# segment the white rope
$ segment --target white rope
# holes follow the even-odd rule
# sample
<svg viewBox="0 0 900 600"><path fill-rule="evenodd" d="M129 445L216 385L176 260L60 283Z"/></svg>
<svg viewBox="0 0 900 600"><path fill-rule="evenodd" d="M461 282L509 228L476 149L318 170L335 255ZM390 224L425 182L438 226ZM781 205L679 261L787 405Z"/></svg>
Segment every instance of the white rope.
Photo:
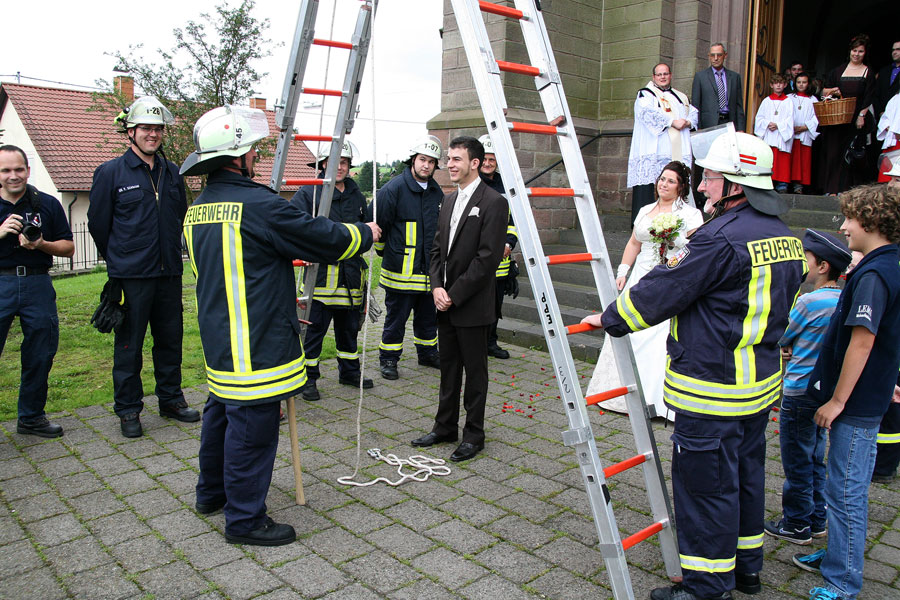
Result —
<svg viewBox="0 0 900 600"><path fill-rule="evenodd" d="M367 304L364 316L360 382L356 421L356 457L354 469L351 475L337 478L337 482L343 485L365 487L383 482L395 487L409 481L426 481L431 475L440 476L449 475L451 471L443 459L435 459L421 455L411 456L407 459L401 459L393 454L383 455L380 449L374 448L367 451L368 455L377 460L381 460L392 466L397 466L400 479L396 481L383 477L377 477L367 482L354 481L360 469L361 453L361 414L364 392L363 385L366 368L366 353L369 316L372 304L367 296L363 301ZM377 137L377 119L375 113L375 105L376 93L374 28L375 22L373 13L369 48L372 113L372 157L373 221L377 222L377 206L378 174L376 141ZM371 294L372 284L372 269L370 268L367 275L367 294ZM416 469L414 473L404 473L403 468L407 465ZM372 248L367 255L372 259Z"/></svg>

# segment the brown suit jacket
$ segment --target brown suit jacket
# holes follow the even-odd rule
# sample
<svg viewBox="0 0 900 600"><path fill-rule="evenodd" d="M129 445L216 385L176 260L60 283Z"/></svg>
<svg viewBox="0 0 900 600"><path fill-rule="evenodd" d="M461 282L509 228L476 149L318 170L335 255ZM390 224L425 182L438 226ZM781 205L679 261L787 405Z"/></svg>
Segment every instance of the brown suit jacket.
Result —
<svg viewBox="0 0 900 600"><path fill-rule="evenodd" d="M453 303L447 314L453 326L468 327L490 325L495 319L495 273L502 257L506 239L505 235L508 218L508 206L505 198L482 182L477 187L464 211L456 230L456 236L452 244L448 244L451 215L459 192L454 192L445 196L438 221L438 229L431 249L430 276L431 288L445 287Z"/></svg>

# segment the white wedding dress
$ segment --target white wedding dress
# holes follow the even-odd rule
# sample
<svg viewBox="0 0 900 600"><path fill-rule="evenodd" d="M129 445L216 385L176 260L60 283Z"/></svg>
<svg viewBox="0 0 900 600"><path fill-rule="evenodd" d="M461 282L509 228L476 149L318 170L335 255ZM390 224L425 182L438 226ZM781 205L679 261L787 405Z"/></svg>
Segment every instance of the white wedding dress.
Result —
<svg viewBox="0 0 900 600"><path fill-rule="evenodd" d="M663 416L674 421L674 414L665 407L663 400L663 384L666 361L666 343L669 333L669 321L667 320L650 328L630 335L644 397L650 411L650 416ZM635 285L642 277L659 264L658 244L651 242L649 230L652 220L647 214L657 205L653 203L642 208L637 216L634 227L635 238L641 243L641 249L626 283L625 290ZM612 345L604 341L586 396L620 386ZM667 250L667 258L675 254L687 243L684 233L695 229L704 223L702 214L698 209L678 201L671 212L684 220L682 232L674 241L674 248ZM626 413L625 398L620 397L603 402L599 406L607 410Z"/></svg>

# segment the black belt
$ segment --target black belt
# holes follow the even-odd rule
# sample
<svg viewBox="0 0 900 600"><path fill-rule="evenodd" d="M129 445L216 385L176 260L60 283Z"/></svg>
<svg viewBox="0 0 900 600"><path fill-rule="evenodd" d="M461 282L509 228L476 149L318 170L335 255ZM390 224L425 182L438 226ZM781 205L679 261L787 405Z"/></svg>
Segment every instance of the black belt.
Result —
<svg viewBox="0 0 900 600"><path fill-rule="evenodd" d="M20 277L38 275L44 275L48 273L49 269L46 267L35 267L21 266L22 265L14 267L0 268L0 276L18 276Z"/></svg>

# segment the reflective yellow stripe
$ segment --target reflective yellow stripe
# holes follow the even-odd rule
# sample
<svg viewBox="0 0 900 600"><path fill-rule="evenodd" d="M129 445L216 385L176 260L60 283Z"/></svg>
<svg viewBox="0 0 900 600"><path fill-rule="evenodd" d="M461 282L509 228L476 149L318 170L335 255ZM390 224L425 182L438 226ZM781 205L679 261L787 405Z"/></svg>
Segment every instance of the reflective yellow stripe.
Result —
<svg viewBox="0 0 900 600"><path fill-rule="evenodd" d="M616 308L618 313L625 321L629 328L633 331L637 331L649 328L649 326L645 321L630 299L630 290L627 290L619 296L616 301Z"/></svg>
<svg viewBox="0 0 900 600"><path fill-rule="evenodd" d="M422 274L411 274L407 275L391 271L386 269L382 269L380 279L380 284L384 287L403 291L430 292L428 275Z"/></svg>
<svg viewBox="0 0 900 600"><path fill-rule="evenodd" d="M337 357L343 359L348 360L352 360L359 359L360 355L359 351L355 352L347 352L337 351L336 353Z"/></svg>
<svg viewBox="0 0 900 600"><path fill-rule="evenodd" d="M761 533L756 535L743 537L739 537L737 547L740 550L745 550L762 547L763 545L763 533Z"/></svg>
<svg viewBox="0 0 900 600"><path fill-rule="evenodd" d="M701 557L679 554L682 568L688 570L716 573L727 572L734 569L736 562L736 556L724 559L712 559Z"/></svg>
<svg viewBox="0 0 900 600"><path fill-rule="evenodd" d="M731 384L701 380L674 371L667 367L665 381L675 387L691 393L706 397L729 399L736 398L750 398L768 393L772 389L780 388L782 374L780 369L764 380L748 384L737 383Z"/></svg>
<svg viewBox="0 0 900 600"><path fill-rule="evenodd" d="M351 235L351 242L345 252L337 261L343 260L356 254L359 250L361 246L361 235L359 230L356 226L344 223L340 223L347 228Z"/></svg>
<svg viewBox="0 0 900 600"><path fill-rule="evenodd" d="M753 268L748 291L748 310L742 325L742 337L734 351L735 361L735 381L741 383L748 384L756 380L756 366L754 346L760 342L765 332L769 314L771 310L771 264Z"/></svg>
<svg viewBox="0 0 900 600"><path fill-rule="evenodd" d="M300 389L306 383L307 379L305 367L301 367L299 371L289 378L276 382L262 385L244 386L224 385L212 379L208 379L209 391L219 397L227 399L248 401L267 398L281 394L290 393Z"/></svg>
<svg viewBox="0 0 900 600"><path fill-rule="evenodd" d="M319 365L320 360L319 356L313 357L307 356L306 359L306 365L309 367L318 367Z"/></svg>
<svg viewBox="0 0 900 600"><path fill-rule="evenodd" d="M406 246L403 260L402 273L405 277L412 275L415 263L416 247L417 222L413 221L407 221L405 228L405 244Z"/></svg>
<svg viewBox="0 0 900 600"><path fill-rule="evenodd" d="M379 349L387 351L401 351L403 346L402 342L394 344L389 344L384 342L380 342Z"/></svg>
<svg viewBox="0 0 900 600"><path fill-rule="evenodd" d="M189 256L190 265L195 278L196 280L198 273L195 260L195 252L193 248L193 225L185 225L183 229ZM196 297L196 287L195 289L195 299Z"/></svg>
<svg viewBox="0 0 900 600"><path fill-rule="evenodd" d="M877 444L893 444L900 443L900 433L888 434L890 433L877 433Z"/></svg>
<svg viewBox="0 0 900 600"><path fill-rule="evenodd" d="M765 410L779 398L781 392L778 384L768 392L754 398L742 401L722 401L714 400L708 397L697 396L685 393L672 387L667 374L664 384L664 401L671 405L688 412L729 417L746 416L756 414Z"/></svg>
<svg viewBox="0 0 900 600"><path fill-rule="evenodd" d="M670 318L670 334L675 341L678 341L678 319L677 315Z"/></svg>
<svg viewBox="0 0 900 600"><path fill-rule="evenodd" d="M242 244L240 229L240 224L225 222L222 226L222 241L224 276L229 317L229 326L233 367L235 372L245 372L251 370L249 328L243 265Z"/></svg>
<svg viewBox="0 0 900 600"><path fill-rule="evenodd" d="M427 340L419 338L414 336L413 340L415 344L425 346L437 346L437 337Z"/></svg>
<svg viewBox="0 0 900 600"><path fill-rule="evenodd" d="M384 250L385 244L384 242L376 242L374 245L376 252L381 252Z"/></svg>
<svg viewBox="0 0 900 600"><path fill-rule="evenodd" d="M511 260L510 256L502 259L497 270L496 271L495 276L498 278L503 278L508 276L510 267Z"/></svg>
<svg viewBox="0 0 900 600"><path fill-rule="evenodd" d="M514 224L512 225L508 225L507 230L507 235L512 235L518 237L517 234L517 229L515 225Z"/></svg>

